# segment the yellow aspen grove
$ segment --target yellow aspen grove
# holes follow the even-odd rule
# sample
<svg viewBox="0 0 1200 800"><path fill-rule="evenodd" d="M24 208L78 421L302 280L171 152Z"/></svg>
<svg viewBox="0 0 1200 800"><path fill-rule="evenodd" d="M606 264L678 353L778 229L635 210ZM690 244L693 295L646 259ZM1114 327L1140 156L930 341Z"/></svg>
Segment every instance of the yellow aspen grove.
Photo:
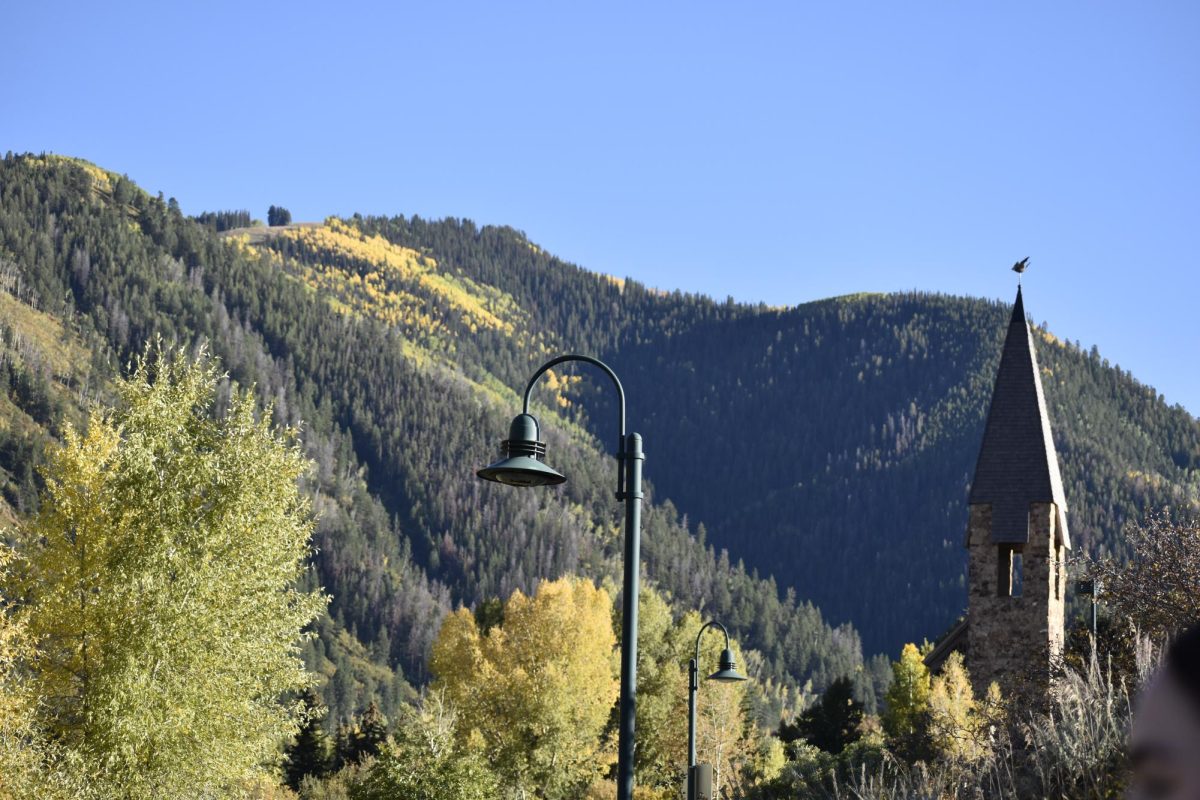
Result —
<svg viewBox="0 0 1200 800"><path fill-rule="evenodd" d="M436 680L434 685L459 712L459 735L465 740L480 740L487 758L508 787L522 796L553 799L575 797L605 772L609 764L603 733L618 693L610 595L585 580L565 578L541 583L533 598L516 591L504 605L502 623L481 634L471 613L463 608L447 616L434 647L431 664Z"/></svg>

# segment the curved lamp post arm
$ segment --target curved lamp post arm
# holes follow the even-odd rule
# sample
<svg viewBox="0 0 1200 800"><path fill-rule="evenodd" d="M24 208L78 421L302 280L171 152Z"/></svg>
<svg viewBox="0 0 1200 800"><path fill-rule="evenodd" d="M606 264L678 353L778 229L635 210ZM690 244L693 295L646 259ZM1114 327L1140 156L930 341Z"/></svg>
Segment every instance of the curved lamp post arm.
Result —
<svg viewBox="0 0 1200 800"><path fill-rule="evenodd" d="M725 626L722 623L712 620L705 623L701 628L696 637L695 654L695 660L698 665L699 662L701 638L706 629L710 627L718 627L724 635L725 641L725 649L730 649L730 639L729 634Z"/></svg>
<svg viewBox="0 0 1200 800"><path fill-rule="evenodd" d="M582 362L595 366L604 372L611 380L618 394L619 416L619 438L617 451L618 471L618 484L615 498L621 500L625 499L626 484L625 453L626 425L626 404L623 386L613 370L600 360L589 356L578 354L567 354L555 358L544 364L535 372L527 384L523 399L523 413L528 414L532 392L538 380L553 367L566 362Z"/></svg>
<svg viewBox="0 0 1200 800"><path fill-rule="evenodd" d="M589 356L578 354L567 354L555 358L541 366L533 375L527 384L524 394L523 407L523 412L528 414L532 390L541 376L554 367L562 363L575 361L587 363L595 366L602 370L611 380L617 391L619 399L619 433L623 440L626 432L625 395L622 384L611 368L601 361Z"/></svg>

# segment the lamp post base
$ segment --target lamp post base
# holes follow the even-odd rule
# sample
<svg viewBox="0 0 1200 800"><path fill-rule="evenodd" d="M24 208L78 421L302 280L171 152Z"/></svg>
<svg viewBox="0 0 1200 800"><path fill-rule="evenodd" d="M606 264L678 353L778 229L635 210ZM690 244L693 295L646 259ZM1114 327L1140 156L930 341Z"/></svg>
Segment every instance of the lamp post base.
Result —
<svg viewBox="0 0 1200 800"><path fill-rule="evenodd" d="M689 780L694 798L694 800L713 800L713 769L711 764L701 763L690 768Z"/></svg>

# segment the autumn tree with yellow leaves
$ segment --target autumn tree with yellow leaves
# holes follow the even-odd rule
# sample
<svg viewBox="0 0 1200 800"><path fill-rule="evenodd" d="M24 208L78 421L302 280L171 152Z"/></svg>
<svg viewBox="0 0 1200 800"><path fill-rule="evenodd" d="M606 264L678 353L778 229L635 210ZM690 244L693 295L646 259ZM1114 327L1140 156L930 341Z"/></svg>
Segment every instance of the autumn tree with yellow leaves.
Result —
<svg viewBox="0 0 1200 800"><path fill-rule="evenodd" d="M1000 700L998 685L992 682L983 703L975 698L968 673L961 654L957 651L950 654L938 675L932 679L929 697L929 731L933 746L943 757L970 762L977 761L988 753L988 727L999 713Z"/></svg>
<svg viewBox="0 0 1200 800"><path fill-rule="evenodd" d="M937 675L931 675L923 661L921 651L911 642L903 648L900 660L893 664L893 679L886 696L888 708L883 718L883 725L892 749L907 760L913 761L939 758L970 762L978 761L989 753L991 731L1002 722L1003 708L998 685L991 683L985 698L976 698L961 653L952 651Z"/></svg>
<svg viewBox="0 0 1200 800"><path fill-rule="evenodd" d="M576 797L607 770L612 758L612 748L602 735L618 692L611 599L607 592L582 579L566 578L541 583L533 597L515 591L505 604L502 623L481 634L473 614L462 608L446 617L433 650L431 661L435 691L441 691L458 713L458 735L465 744L479 748L505 783L521 795L551 799Z"/></svg>
<svg viewBox="0 0 1200 800"><path fill-rule="evenodd" d="M27 676L20 667L35 651L23 618L6 602L0 592L0 800L55 796L54 787L41 778L41 758L44 754L35 737L33 713L36 702ZM7 577L17 555L0 541L0 581Z"/></svg>
<svg viewBox="0 0 1200 800"><path fill-rule="evenodd" d="M882 720L884 730L892 747L905 758L911 760L925 759L932 755L928 734L927 719L931 689L931 677L928 669L924 663L922 653L915 644L909 643L903 647L900 659L892 664L893 677L886 694L887 709Z"/></svg>

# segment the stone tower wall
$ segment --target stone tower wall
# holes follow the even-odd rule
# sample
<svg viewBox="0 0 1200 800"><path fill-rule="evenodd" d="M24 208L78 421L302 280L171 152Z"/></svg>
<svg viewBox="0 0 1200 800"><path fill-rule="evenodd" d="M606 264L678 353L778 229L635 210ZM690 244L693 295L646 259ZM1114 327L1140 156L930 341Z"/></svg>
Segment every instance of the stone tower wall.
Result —
<svg viewBox="0 0 1200 800"><path fill-rule="evenodd" d="M1037 688L1043 681L1048 691L1051 664L1063 651L1066 580L1063 548L1058 545L1057 524L1059 512L1054 503L1035 503L1030 505L1028 541L1022 545L1022 596L1000 596L1002 547L991 539L991 506L987 504L970 505L968 535L969 566L968 587L969 598L968 667L977 695L983 692L992 681L997 681L1002 689Z"/></svg>

